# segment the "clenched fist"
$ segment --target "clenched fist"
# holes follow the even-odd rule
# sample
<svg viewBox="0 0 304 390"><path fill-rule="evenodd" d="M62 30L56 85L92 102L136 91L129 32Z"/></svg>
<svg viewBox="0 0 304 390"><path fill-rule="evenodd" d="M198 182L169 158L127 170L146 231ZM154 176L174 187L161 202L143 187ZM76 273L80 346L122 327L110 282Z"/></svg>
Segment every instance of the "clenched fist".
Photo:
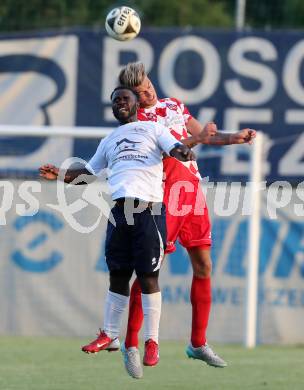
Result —
<svg viewBox="0 0 304 390"><path fill-rule="evenodd" d="M48 180L56 180L58 176L59 170L60 169L51 164L45 164L39 168L40 176Z"/></svg>
<svg viewBox="0 0 304 390"><path fill-rule="evenodd" d="M254 139L256 136L256 131L252 129L246 128L245 128L231 135L231 144L243 144L245 143L252 144Z"/></svg>

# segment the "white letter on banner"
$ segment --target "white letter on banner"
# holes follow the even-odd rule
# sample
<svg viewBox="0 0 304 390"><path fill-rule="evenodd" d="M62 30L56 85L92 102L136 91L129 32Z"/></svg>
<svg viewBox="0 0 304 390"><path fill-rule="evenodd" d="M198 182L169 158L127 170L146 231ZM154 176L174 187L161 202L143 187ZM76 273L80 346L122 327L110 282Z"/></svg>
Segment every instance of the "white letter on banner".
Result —
<svg viewBox="0 0 304 390"><path fill-rule="evenodd" d="M286 181L278 181L271 184L268 189L267 194L267 208L268 216L272 219L277 219L277 209L282 208L286 206L290 203L292 195L292 187L290 183Z"/></svg>
<svg viewBox="0 0 304 390"><path fill-rule="evenodd" d="M257 106L263 104L272 98L277 88L277 80L276 75L270 67L249 59L245 58L245 55L249 52L257 52L264 61L272 61L277 59L277 51L273 44L267 40L255 37L238 39L232 46L228 54L228 63L235 72L243 76L257 81L261 86L256 90L245 90L242 86L240 80L236 79L228 80L225 83L225 88L228 95L233 102L243 105Z"/></svg>
<svg viewBox="0 0 304 390"><path fill-rule="evenodd" d="M299 132L299 136L294 141L294 142L280 160L278 164L278 172L280 175L293 176L303 176L304 172L304 164L303 160L304 156L304 133L300 134ZM287 110L285 114L285 119L286 123L294 125L304 125L304 110Z"/></svg>
<svg viewBox="0 0 304 390"><path fill-rule="evenodd" d="M193 193L194 191L194 184L189 181L178 181L171 186L168 205L168 213L173 216L183 216L188 215L191 211L193 206L189 205L182 205L182 207L180 207L179 196L182 188L184 188L184 191L188 193Z"/></svg>
<svg viewBox="0 0 304 390"><path fill-rule="evenodd" d="M198 112L197 116L197 120L201 123L204 124L208 122L214 121L216 114L216 109L214 108L201 108Z"/></svg>
<svg viewBox="0 0 304 390"><path fill-rule="evenodd" d="M302 202L303 203L296 203L294 204L294 208L295 214L299 217L304 217L304 182L300 182L297 187L296 189L296 193L299 198Z"/></svg>
<svg viewBox="0 0 304 390"><path fill-rule="evenodd" d="M244 175L248 175L250 171L250 145L236 145L225 148L221 162L221 174ZM272 111L268 109L253 109L233 108L225 110L224 123L224 128L228 131L234 131L239 130L241 123L265 123L267 124L272 122ZM265 159L263 167L263 173L267 175L270 171L270 164L265 160L268 152L267 148L270 147L270 142L269 145L264 145ZM248 153L248 161L239 161L238 155Z"/></svg>
<svg viewBox="0 0 304 390"><path fill-rule="evenodd" d="M301 70L302 62L304 58L304 40L301 40L290 50L286 58L283 69L283 84L289 97L302 106L304 105L304 87L301 83Z"/></svg>
<svg viewBox="0 0 304 390"><path fill-rule="evenodd" d="M32 192L39 193L41 192L41 183L37 181L24 181L20 186L18 190L18 194L21 198L23 200L28 203L28 208L23 204L16 204L16 213L21 216L32 216L38 213L39 209L39 203L38 199L33 196L29 191L31 188Z"/></svg>
<svg viewBox="0 0 304 390"><path fill-rule="evenodd" d="M163 51L160 58L158 72L158 77L160 85L166 95L177 97L184 102L188 104L195 104L203 101L209 98L214 92L219 84L220 76L220 58L216 50L212 44L205 39L194 36L187 36L174 39ZM204 64L205 72L198 86L192 89L184 89L177 84L174 77L174 69L177 58L185 51L194 51L201 57ZM191 69L189 69L189 73L191 74Z"/></svg>
<svg viewBox="0 0 304 390"><path fill-rule="evenodd" d="M6 219L5 215L7 211L9 211L12 205L14 193L14 187L12 183L8 181L0 181L0 188L3 187L3 194L2 201L0 207L0 225L5 225L6 223Z"/></svg>
<svg viewBox="0 0 304 390"><path fill-rule="evenodd" d="M134 41L127 41L123 42L115 41L113 38L105 37L104 42L102 58L103 58L101 95L102 95L102 102L110 102L110 94L117 85L118 74L124 66L120 64L120 54L123 52L127 52L134 53L137 57L136 61L142 61L145 65L148 74L153 64L153 52L150 44L144 39L138 38Z"/></svg>
<svg viewBox="0 0 304 390"><path fill-rule="evenodd" d="M241 186L241 182L232 182L230 186L225 182L218 182L215 193L214 210L216 216L225 217L231 216L235 214L240 204Z"/></svg>

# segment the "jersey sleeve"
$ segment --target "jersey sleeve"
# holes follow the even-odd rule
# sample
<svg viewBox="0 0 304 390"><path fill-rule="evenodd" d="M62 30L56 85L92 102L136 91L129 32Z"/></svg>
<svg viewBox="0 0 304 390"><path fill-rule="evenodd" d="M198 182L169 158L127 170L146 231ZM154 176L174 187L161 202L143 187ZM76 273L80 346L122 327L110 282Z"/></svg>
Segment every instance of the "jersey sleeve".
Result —
<svg viewBox="0 0 304 390"><path fill-rule="evenodd" d="M94 175L96 176L100 176L102 174L102 170L108 166L105 151L105 140L102 140L99 144L97 149L95 153L86 165L85 168Z"/></svg>
<svg viewBox="0 0 304 390"><path fill-rule="evenodd" d="M180 142L171 134L169 129L164 126L160 124L155 124L156 129L156 136L159 147L168 154L176 145L180 144Z"/></svg>

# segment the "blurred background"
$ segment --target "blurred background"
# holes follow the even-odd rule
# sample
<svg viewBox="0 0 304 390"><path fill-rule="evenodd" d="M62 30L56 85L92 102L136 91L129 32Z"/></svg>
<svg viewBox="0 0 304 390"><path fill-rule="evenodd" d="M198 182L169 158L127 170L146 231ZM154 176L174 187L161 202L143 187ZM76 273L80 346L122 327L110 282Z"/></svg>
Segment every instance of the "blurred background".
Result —
<svg viewBox="0 0 304 390"><path fill-rule="evenodd" d="M101 211L96 200L102 196L107 200L105 183L93 185L90 190L79 188L65 188L66 203L58 206L58 189L54 183L46 183L39 180L36 169L45 162L60 164L68 157L76 156L87 160L94 153L99 138L85 138L85 132L95 129L103 136L115 126L111 111L109 95L117 82L117 76L122 66L130 61L143 61L160 97L171 96L183 101L193 115L203 123L214 119L220 129L234 131L246 127L261 130L264 134L261 174L265 183L265 190L260 191L262 209L260 213L257 343L304 344L304 225L303 220L304 184L304 2L300 0L265 1L259 0L174 0L124 1L123 5L129 5L139 12L143 29L134 41L118 42L107 36L104 29L104 20L109 11L122 3L103 0L2 0L0 6L0 189L1 215L0 245L2 250L0 265L0 335L89 335L102 324L102 304L107 285L107 270L104 259L105 216L99 218ZM248 225L252 216L248 210L256 200L245 196L254 168L251 163L253 147L206 147L196 148L200 171L208 186L207 198L213 225L213 305L208 334L210 340L223 343L242 343L245 337L246 286L249 252ZM191 315L189 295L192 273L185 251L179 246L177 251L166 260L161 275L163 302L161 337L166 339L189 340ZM55 129L61 129L65 136L54 135ZM36 136L40 129L47 129L47 134ZM68 136L64 130L71 127L72 135ZM74 214L68 209L73 204ZM9 131L21 134L12 136Z"/></svg>
<svg viewBox="0 0 304 390"><path fill-rule="evenodd" d="M138 11L142 19L143 27L174 27L225 28L234 29L236 25L236 14L242 10L244 14L244 26L248 29L256 28L264 30L283 29L301 29L304 25L304 6L302 0L284 0L280 1L274 0L264 2L260 0L190 0L186 2L175 0L169 0L165 2L158 0L152 0L148 2L144 0L117 2L106 0L77 0L73 1L67 0L32 0L26 3L19 0L3 0L1 4L0 14L1 18L0 30L5 32L10 31L30 31L48 28L62 28L79 26L96 27L103 27L105 14L116 6L125 5L132 7Z"/></svg>

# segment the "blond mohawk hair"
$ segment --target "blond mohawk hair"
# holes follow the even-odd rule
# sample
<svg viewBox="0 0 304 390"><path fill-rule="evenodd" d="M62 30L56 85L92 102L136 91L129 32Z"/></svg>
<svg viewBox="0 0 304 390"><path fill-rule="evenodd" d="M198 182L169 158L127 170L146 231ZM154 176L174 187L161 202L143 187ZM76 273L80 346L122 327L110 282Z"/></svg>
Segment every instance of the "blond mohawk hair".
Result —
<svg viewBox="0 0 304 390"><path fill-rule="evenodd" d="M121 71L118 77L120 85L125 86L130 88L137 87L142 84L143 81L146 76L145 65L141 62L131 62L133 63L128 63Z"/></svg>

